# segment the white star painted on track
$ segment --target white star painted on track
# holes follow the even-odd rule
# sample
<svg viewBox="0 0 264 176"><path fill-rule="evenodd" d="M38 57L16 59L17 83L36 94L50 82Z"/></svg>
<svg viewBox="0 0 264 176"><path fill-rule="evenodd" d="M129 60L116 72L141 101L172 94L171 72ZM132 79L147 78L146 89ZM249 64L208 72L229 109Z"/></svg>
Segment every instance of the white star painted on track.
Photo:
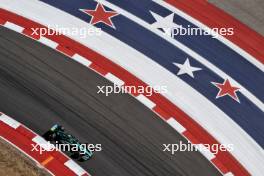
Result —
<svg viewBox="0 0 264 176"><path fill-rule="evenodd" d="M157 21L150 25L153 27L159 29L159 28L163 29L163 30L166 34L171 35L172 29L181 28L182 26L177 24L173 22L174 14L174 13L171 14L165 17L163 17L151 11L150 12L155 19Z"/></svg>
<svg viewBox="0 0 264 176"><path fill-rule="evenodd" d="M178 73L176 74L178 75L187 74L193 78L194 78L194 76L193 72L203 70L200 68L196 67L192 67L190 64L190 62L188 58L187 58L184 63L185 64L173 63L173 64L177 66L179 69Z"/></svg>

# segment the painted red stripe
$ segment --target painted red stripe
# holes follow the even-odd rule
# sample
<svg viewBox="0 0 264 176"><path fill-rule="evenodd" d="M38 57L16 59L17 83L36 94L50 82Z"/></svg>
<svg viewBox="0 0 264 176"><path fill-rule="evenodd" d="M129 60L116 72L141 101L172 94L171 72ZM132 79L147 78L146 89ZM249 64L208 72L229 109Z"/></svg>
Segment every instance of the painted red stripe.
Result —
<svg viewBox="0 0 264 176"><path fill-rule="evenodd" d="M90 66L90 68L94 70L102 75L106 75L107 73L108 72L101 67L96 64L92 63Z"/></svg>
<svg viewBox="0 0 264 176"><path fill-rule="evenodd" d="M32 151L31 152L32 146L30 145L34 143L29 139L18 132L14 129L5 124L1 123L0 124L0 135L2 136L9 141L15 145L26 153L31 156L39 162L40 162L45 159L45 153L42 154L44 155L40 155L36 152Z"/></svg>
<svg viewBox="0 0 264 176"><path fill-rule="evenodd" d="M152 109L163 118L165 119L163 120L167 120L171 117L170 116L168 113L158 106L156 106Z"/></svg>
<svg viewBox="0 0 264 176"><path fill-rule="evenodd" d="M214 158L213 160L212 158L212 162L223 174L224 172L224 174L228 172L227 168L216 158Z"/></svg>
<svg viewBox="0 0 264 176"><path fill-rule="evenodd" d="M57 159L55 160L61 161L59 162L64 163L69 160L68 159L65 155L64 155L61 153L57 151L54 151L49 153L53 156L55 156L53 157Z"/></svg>
<svg viewBox="0 0 264 176"><path fill-rule="evenodd" d="M6 23L6 21L5 20L0 18L0 24L2 25Z"/></svg>
<svg viewBox="0 0 264 176"><path fill-rule="evenodd" d="M199 144L199 140L197 139L195 139L197 138L188 131L184 131L183 134L192 144Z"/></svg>
<svg viewBox="0 0 264 176"><path fill-rule="evenodd" d="M29 130L23 126L22 125L18 127L16 131L22 135L26 137L31 140L33 138L37 135L33 133Z"/></svg>
<svg viewBox="0 0 264 176"><path fill-rule="evenodd" d="M89 59L93 64L91 65L93 69L98 70L104 75L109 72L117 76L121 80L125 81L125 85L129 85L140 86L146 87L147 85L143 82L127 71L96 52L65 36L54 36L48 35L44 36L56 42L61 45L67 46L73 51L84 57ZM211 145L220 143L216 140L196 122L190 117L186 114L180 109L160 94L154 93L151 97L147 97L159 107L158 112L162 112L163 116L166 111L166 116L173 117L182 125L186 128L188 132L186 136L190 137L196 143L209 144ZM227 169L236 175L245 176L250 175L246 170L229 152L222 151L218 153L219 158L219 162L224 163ZM39 27L44 27L44 26L12 13L2 9L0 11L0 15L7 20L24 27L27 29Z"/></svg>
<svg viewBox="0 0 264 176"><path fill-rule="evenodd" d="M90 176L86 173L81 176Z"/></svg>
<svg viewBox="0 0 264 176"><path fill-rule="evenodd" d="M74 51L70 50L70 48L64 46L58 45L56 49L61 52L70 57L71 57L76 53Z"/></svg>
<svg viewBox="0 0 264 176"><path fill-rule="evenodd" d="M225 37L256 58L260 62L264 63L264 37L253 30L222 10L216 7L209 2L203 3L197 3L197 1L191 0L178 1L174 0L164 0L168 3L185 12L201 22L211 28L221 28L226 27L224 28L234 27L234 35L226 36Z"/></svg>

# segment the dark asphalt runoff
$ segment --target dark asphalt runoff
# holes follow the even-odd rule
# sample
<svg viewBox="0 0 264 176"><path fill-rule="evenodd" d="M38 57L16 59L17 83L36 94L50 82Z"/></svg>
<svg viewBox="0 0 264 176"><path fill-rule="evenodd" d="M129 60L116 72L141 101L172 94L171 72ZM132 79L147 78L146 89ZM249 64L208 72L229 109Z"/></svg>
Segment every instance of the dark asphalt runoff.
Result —
<svg viewBox="0 0 264 176"><path fill-rule="evenodd" d="M19 34L2 27L0 27L0 110L24 124L39 134L42 134L50 128L53 124L58 123L63 125L67 131L74 135L83 143L102 144L102 152L96 152L91 160L80 164L89 172L94 176L215 176L222 175L198 152L177 152L174 156L167 152L163 152L163 143L179 143L180 140L187 144L187 141L182 137L172 128L152 112L131 96L126 94L117 94L106 97L104 94L96 94L98 85L112 85L111 83L97 74L74 61L51 49L39 43Z"/></svg>

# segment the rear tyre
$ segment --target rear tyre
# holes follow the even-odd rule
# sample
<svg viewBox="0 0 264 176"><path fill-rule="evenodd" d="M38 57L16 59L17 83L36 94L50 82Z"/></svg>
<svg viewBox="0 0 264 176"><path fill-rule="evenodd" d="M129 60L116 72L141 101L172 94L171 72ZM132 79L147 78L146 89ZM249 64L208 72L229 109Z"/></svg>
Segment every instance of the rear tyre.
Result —
<svg viewBox="0 0 264 176"><path fill-rule="evenodd" d="M78 152L75 152L71 154L71 158L74 159L78 159L79 157L80 156Z"/></svg>
<svg viewBox="0 0 264 176"><path fill-rule="evenodd" d="M54 141L56 137L56 134L50 131L48 131L42 135L44 139L46 139L48 141Z"/></svg>

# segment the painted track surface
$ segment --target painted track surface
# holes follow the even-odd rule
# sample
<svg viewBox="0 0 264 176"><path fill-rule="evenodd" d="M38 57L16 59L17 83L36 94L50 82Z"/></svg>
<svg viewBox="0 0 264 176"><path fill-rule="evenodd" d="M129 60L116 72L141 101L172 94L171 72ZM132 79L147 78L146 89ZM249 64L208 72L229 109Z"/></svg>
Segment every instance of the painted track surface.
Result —
<svg viewBox="0 0 264 176"><path fill-rule="evenodd" d="M73 135L78 136L81 142L96 143L102 143L103 151L95 153L94 158L88 162L80 164L93 175L176 175L221 175L200 153L182 152L172 156L168 153L162 152L162 143L176 143L180 140L186 141L170 127L154 114L132 97L127 95L113 95L108 97L96 94L96 85L109 85L110 83L103 79L97 74L57 53L52 50L22 36L1 27L0 34L0 98L6 101L1 101L0 106L1 110L24 124L33 130L40 134L44 133L50 126L57 122L65 126Z"/></svg>

